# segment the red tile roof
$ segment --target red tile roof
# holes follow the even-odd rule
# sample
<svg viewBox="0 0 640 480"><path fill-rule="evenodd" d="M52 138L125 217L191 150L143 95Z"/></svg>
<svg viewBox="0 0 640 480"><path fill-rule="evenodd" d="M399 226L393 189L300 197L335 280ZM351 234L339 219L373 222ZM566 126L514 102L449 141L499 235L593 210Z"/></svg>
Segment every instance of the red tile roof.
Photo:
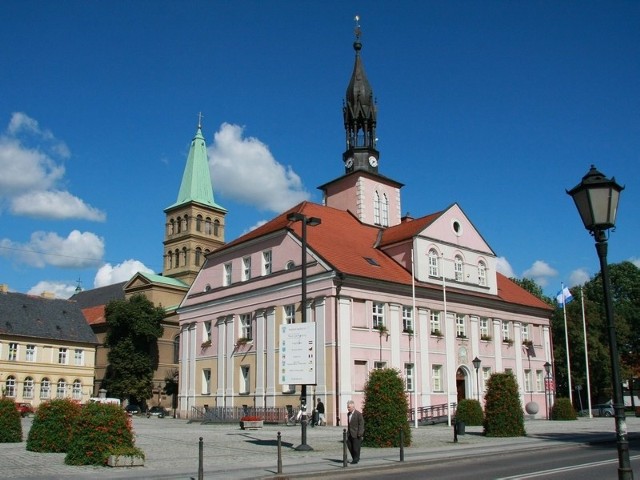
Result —
<svg viewBox="0 0 640 480"><path fill-rule="evenodd" d="M86 320L89 325L98 325L106 323L105 312L105 305L100 305L98 306L82 309L82 312Z"/></svg>

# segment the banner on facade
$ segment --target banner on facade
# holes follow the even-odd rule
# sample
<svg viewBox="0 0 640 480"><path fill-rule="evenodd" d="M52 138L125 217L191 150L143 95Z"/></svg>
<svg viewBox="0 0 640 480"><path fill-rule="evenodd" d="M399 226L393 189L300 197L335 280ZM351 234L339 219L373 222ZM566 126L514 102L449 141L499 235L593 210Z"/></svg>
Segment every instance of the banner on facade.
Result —
<svg viewBox="0 0 640 480"><path fill-rule="evenodd" d="M308 323L288 324L284 324L280 326L280 357L279 380L279 384L316 385L316 322L308 322Z"/></svg>

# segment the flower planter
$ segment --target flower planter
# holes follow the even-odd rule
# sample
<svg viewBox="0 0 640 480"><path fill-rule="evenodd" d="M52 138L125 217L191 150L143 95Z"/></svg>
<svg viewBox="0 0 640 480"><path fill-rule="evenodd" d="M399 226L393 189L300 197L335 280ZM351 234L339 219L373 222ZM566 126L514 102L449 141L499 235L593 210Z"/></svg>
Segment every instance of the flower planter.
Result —
<svg viewBox="0 0 640 480"><path fill-rule="evenodd" d="M110 455L108 458L107 465L111 467L125 467L140 466L144 466L144 459L140 457L127 455Z"/></svg>
<svg viewBox="0 0 640 480"><path fill-rule="evenodd" d="M256 421L241 421L240 424L241 429L245 430L249 430L258 429L263 427L263 420L258 420Z"/></svg>

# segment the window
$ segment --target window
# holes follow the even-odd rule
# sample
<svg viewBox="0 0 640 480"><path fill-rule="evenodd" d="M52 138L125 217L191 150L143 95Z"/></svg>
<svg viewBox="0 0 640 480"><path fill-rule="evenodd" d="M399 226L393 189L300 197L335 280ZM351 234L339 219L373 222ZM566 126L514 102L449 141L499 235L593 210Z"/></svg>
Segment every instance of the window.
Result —
<svg viewBox="0 0 640 480"><path fill-rule="evenodd" d="M211 342L212 338L212 322L210 321L206 321L204 322L203 323L203 342Z"/></svg>
<svg viewBox="0 0 640 480"><path fill-rule="evenodd" d="M524 388L525 392L532 392L532 371L529 369L525 369L524 372Z"/></svg>
<svg viewBox="0 0 640 480"><path fill-rule="evenodd" d="M81 400L82 398L82 385L80 380L76 379L73 383L72 388L72 398L75 400Z"/></svg>
<svg viewBox="0 0 640 480"><path fill-rule="evenodd" d="M374 302L372 308L373 328L383 327L385 325L384 320L384 304L382 303Z"/></svg>
<svg viewBox="0 0 640 480"><path fill-rule="evenodd" d="M265 275L270 275L272 272L272 254L271 250L267 250L269 251L263 251L262 254L262 258L263 262L262 267L262 274Z"/></svg>
<svg viewBox="0 0 640 480"><path fill-rule="evenodd" d="M403 306L402 310L403 320L403 332L413 333L413 308L408 306Z"/></svg>
<svg viewBox="0 0 640 480"><path fill-rule="evenodd" d="M45 377L41 380L40 387L40 398L43 399L48 399L50 398L51 386L49 379Z"/></svg>
<svg viewBox="0 0 640 480"><path fill-rule="evenodd" d="M389 204L388 199L386 194L383 194L381 201L381 212L382 216L381 220L382 226L386 226L385 227L389 226Z"/></svg>
<svg viewBox="0 0 640 480"><path fill-rule="evenodd" d="M521 333L523 343L524 342L528 342L530 339L530 331L529 324L522 324Z"/></svg>
<svg viewBox="0 0 640 480"><path fill-rule="evenodd" d="M224 265L224 273L223 286L227 286L231 285L232 281L232 265L231 263L227 263L225 264Z"/></svg>
<svg viewBox="0 0 640 480"><path fill-rule="evenodd" d="M243 275L242 279L243 281L247 281L251 279L251 257L249 256L243 258Z"/></svg>
<svg viewBox="0 0 640 480"><path fill-rule="evenodd" d="M203 220L202 215L198 214L196 218L196 230L197 232L201 232L202 230L202 224Z"/></svg>
<svg viewBox="0 0 640 480"><path fill-rule="evenodd" d="M15 361L17 360L18 350L18 344L13 342L11 342L10 344L9 342L8 359L10 361Z"/></svg>
<svg viewBox="0 0 640 480"><path fill-rule="evenodd" d="M464 279L464 271L463 260L461 256L457 255L456 255L454 259L454 266L455 280L461 283Z"/></svg>
<svg viewBox="0 0 640 480"><path fill-rule="evenodd" d="M32 399L34 395L34 381L32 377L26 377L23 384L23 398L26 399Z"/></svg>
<svg viewBox="0 0 640 480"><path fill-rule="evenodd" d="M247 365L241 365L240 392L242 394L248 394L250 391L250 367Z"/></svg>
<svg viewBox="0 0 640 480"><path fill-rule="evenodd" d="M443 392L442 377L442 365L432 365L432 383L434 392Z"/></svg>
<svg viewBox="0 0 640 480"><path fill-rule="evenodd" d="M202 250L200 247L196 247L195 252L195 264L196 266L200 266L202 259Z"/></svg>
<svg viewBox="0 0 640 480"><path fill-rule="evenodd" d="M440 317L441 319L440 312L438 311L431 311L430 316L430 324L431 334L437 335L441 335L442 333L441 322Z"/></svg>
<svg viewBox="0 0 640 480"><path fill-rule="evenodd" d="M487 286L486 268L486 264L482 261L481 260L478 264L478 282L480 286Z"/></svg>
<svg viewBox="0 0 640 480"><path fill-rule="evenodd" d="M364 391L365 383L368 377L367 366L367 362L362 360L355 360L354 363L354 391Z"/></svg>
<svg viewBox="0 0 640 480"><path fill-rule="evenodd" d="M536 370L536 390L539 391L544 391L544 387L543 372L542 370Z"/></svg>
<svg viewBox="0 0 640 480"><path fill-rule="evenodd" d="M374 364L374 369L376 369L377 370L386 368L387 363L383 361L375 361Z"/></svg>
<svg viewBox="0 0 640 480"><path fill-rule="evenodd" d="M289 260L286 264L285 266L285 270L293 270L291 269L295 268L295 262L293 260Z"/></svg>
<svg viewBox="0 0 640 480"><path fill-rule="evenodd" d="M479 322L480 336L481 340L488 340L492 337L490 337L489 328L489 322L488 318L484 317L481 317Z"/></svg>
<svg viewBox="0 0 640 480"><path fill-rule="evenodd" d="M180 359L179 353L180 351L180 336L178 335L174 338L173 343L173 363L178 364Z"/></svg>
<svg viewBox="0 0 640 480"><path fill-rule="evenodd" d="M439 268L439 258L437 253L435 249L431 249L428 253L429 272L429 276L436 277L440 277Z"/></svg>
<svg viewBox="0 0 640 480"><path fill-rule="evenodd" d="M202 372L202 394L206 395L210 395L211 393L211 369L203 369Z"/></svg>
<svg viewBox="0 0 640 480"><path fill-rule="evenodd" d="M220 236L220 221L217 219L215 219L213 223L213 235L217 237Z"/></svg>
<svg viewBox="0 0 640 480"><path fill-rule="evenodd" d="M412 363L406 363L404 364L405 376L406 390L409 391L413 391L414 389L414 364Z"/></svg>
<svg viewBox="0 0 640 480"><path fill-rule="evenodd" d="M285 323L287 324L291 324L295 323L295 305L291 304L284 306Z"/></svg>
<svg viewBox="0 0 640 480"><path fill-rule="evenodd" d="M66 381L63 379L59 379L57 383L56 396L56 398L64 398L66 389Z"/></svg>
<svg viewBox="0 0 640 480"><path fill-rule="evenodd" d="M489 379L491 375L491 368L489 367L483 367L482 370L483 390L486 390L486 386Z"/></svg>
<svg viewBox="0 0 640 480"><path fill-rule="evenodd" d="M84 365L84 351L81 349L75 349L74 352L74 362L76 366L80 366Z"/></svg>
<svg viewBox="0 0 640 480"><path fill-rule="evenodd" d="M252 329L251 314L242 314L240 318L241 318L241 337L248 340L252 340Z"/></svg>
<svg viewBox="0 0 640 480"><path fill-rule="evenodd" d="M380 225L380 197L378 192L376 191L374 194L374 224L376 225Z"/></svg>
<svg viewBox="0 0 640 480"><path fill-rule="evenodd" d="M509 322L503 320L502 325L502 337L503 341L507 342L511 339L510 334Z"/></svg>
<svg viewBox="0 0 640 480"><path fill-rule="evenodd" d="M212 230L212 223L210 218L208 216L205 221L205 233L206 235L210 235L213 233Z"/></svg>
<svg viewBox="0 0 640 480"><path fill-rule="evenodd" d="M36 346L31 344L27 344L29 345L26 345L26 353L25 360L28 362L35 362L36 360Z"/></svg>
<svg viewBox="0 0 640 480"><path fill-rule="evenodd" d="M459 338L466 338L466 326L465 315L461 314L456 314L456 336Z"/></svg>
<svg viewBox="0 0 640 480"><path fill-rule="evenodd" d="M67 348L59 348L58 363L61 364L66 364L67 362Z"/></svg>
<svg viewBox="0 0 640 480"><path fill-rule="evenodd" d="M16 380L14 376L8 376L6 381L5 384L5 390L4 395L8 397L15 397L16 395Z"/></svg>

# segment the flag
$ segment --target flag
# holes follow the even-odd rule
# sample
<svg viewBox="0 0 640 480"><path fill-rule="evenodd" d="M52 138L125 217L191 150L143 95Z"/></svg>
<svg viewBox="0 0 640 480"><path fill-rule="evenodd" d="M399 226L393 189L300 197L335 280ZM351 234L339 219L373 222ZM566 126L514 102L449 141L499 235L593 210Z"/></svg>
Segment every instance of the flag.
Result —
<svg viewBox="0 0 640 480"><path fill-rule="evenodd" d="M573 300L573 296L571 294L570 290L565 286L562 290L558 292L557 297L557 302L559 307L561 307L566 304Z"/></svg>

